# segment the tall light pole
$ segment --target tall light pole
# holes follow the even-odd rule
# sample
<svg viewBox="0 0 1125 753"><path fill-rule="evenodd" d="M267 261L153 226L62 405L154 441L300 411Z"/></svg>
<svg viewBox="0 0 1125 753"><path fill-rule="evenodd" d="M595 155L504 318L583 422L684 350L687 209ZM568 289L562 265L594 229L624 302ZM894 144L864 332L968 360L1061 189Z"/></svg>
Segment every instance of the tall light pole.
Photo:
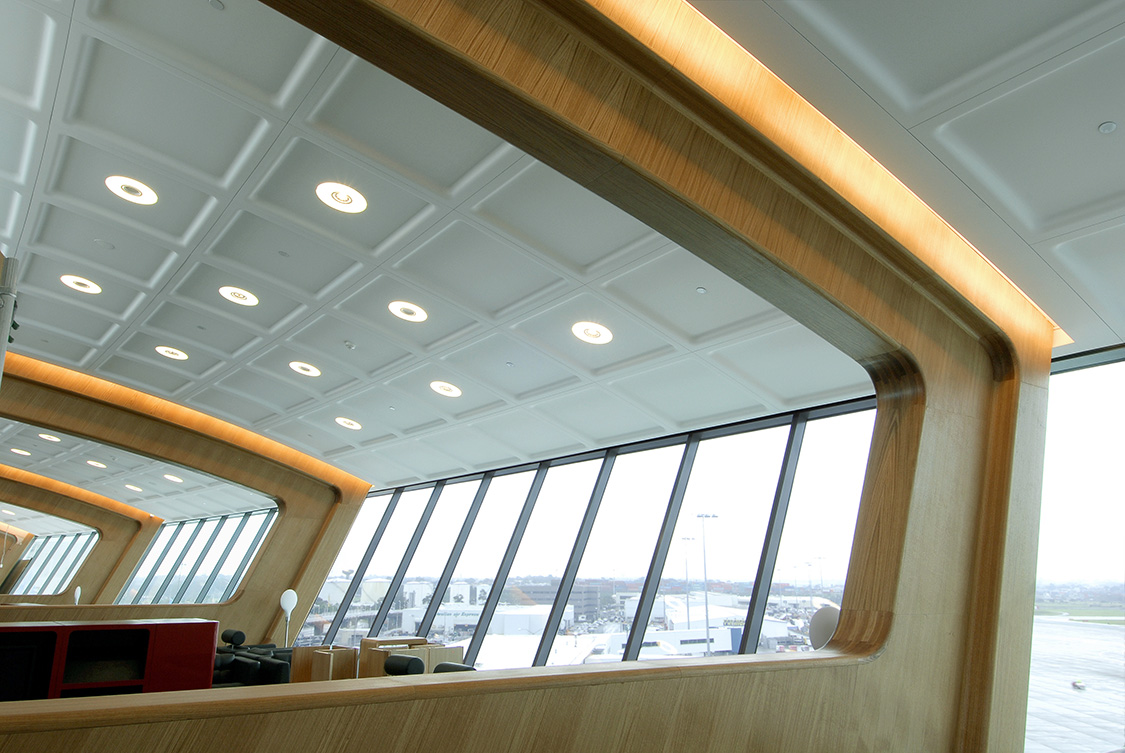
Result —
<svg viewBox="0 0 1125 753"><path fill-rule="evenodd" d="M690 601L690 583L688 567L689 558L687 546L685 548L685 603L687 614L688 629L691 630ZM696 540L692 537L683 537L682 541L689 542Z"/></svg>
<svg viewBox="0 0 1125 753"><path fill-rule="evenodd" d="M701 535L703 551L704 604L705 608L705 623L706 647L705 656L712 656L711 647L708 592L709 588L706 560L705 520L709 518L716 518L719 516L712 514L700 514L696 515L701 521Z"/></svg>

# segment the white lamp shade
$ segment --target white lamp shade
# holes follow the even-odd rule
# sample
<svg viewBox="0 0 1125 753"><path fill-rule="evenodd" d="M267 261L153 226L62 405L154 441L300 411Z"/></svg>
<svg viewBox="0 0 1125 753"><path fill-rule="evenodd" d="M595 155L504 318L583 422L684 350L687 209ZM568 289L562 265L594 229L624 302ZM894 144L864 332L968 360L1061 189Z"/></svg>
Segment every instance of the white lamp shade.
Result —
<svg viewBox="0 0 1125 753"><path fill-rule="evenodd" d="M296 605L298 600L296 592L292 589L288 589L283 592L280 598L280 605L286 616L287 621Z"/></svg>

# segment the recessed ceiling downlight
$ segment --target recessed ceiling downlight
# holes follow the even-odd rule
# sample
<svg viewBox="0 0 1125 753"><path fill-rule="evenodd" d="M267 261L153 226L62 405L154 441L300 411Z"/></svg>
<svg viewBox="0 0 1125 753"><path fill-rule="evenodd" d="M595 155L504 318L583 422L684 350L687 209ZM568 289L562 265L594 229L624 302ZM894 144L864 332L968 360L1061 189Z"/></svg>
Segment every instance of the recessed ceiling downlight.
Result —
<svg viewBox="0 0 1125 753"><path fill-rule="evenodd" d="M15 454L23 456L30 456L31 452L23 449L17 448L11 448L10 451Z"/></svg>
<svg viewBox="0 0 1125 753"><path fill-rule="evenodd" d="M308 363L299 361L291 361L288 366L294 371L300 374L311 377L318 377L322 373L320 369Z"/></svg>
<svg viewBox="0 0 1125 753"><path fill-rule="evenodd" d="M387 306L392 314L401 319L413 322L424 322L428 317L427 312L421 307L406 301L393 301Z"/></svg>
<svg viewBox="0 0 1125 753"><path fill-rule="evenodd" d="M347 417L339 416L334 419L337 424L347 429L357 431L362 429L362 425L356 421Z"/></svg>
<svg viewBox="0 0 1125 753"><path fill-rule="evenodd" d="M174 347L161 345L155 347L156 352L165 357L175 360L188 360L188 355L184 352Z"/></svg>
<svg viewBox="0 0 1125 753"><path fill-rule="evenodd" d="M138 493L143 492L143 490L141 487L131 484L125 484L125 488L131 491Z"/></svg>
<svg viewBox="0 0 1125 753"><path fill-rule="evenodd" d="M362 213L367 207L367 202L364 196L357 190L347 185L335 182L323 182L316 187L316 194L323 203L332 208L345 213Z"/></svg>
<svg viewBox="0 0 1125 753"><path fill-rule="evenodd" d="M163 478L171 482L176 483L184 483L182 478L172 474L163 474Z"/></svg>
<svg viewBox="0 0 1125 753"><path fill-rule="evenodd" d="M613 339L613 335L609 328L597 323L586 321L581 321L575 323L572 327L572 333L579 339L585 342L593 344L605 344L609 342Z"/></svg>
<svg viewBox="0 0 1125 753"><path fill-rule="evenodd" d="M430 382L430 388L438 394L447 397L455 398L459 397L463 394L461 389L455 385L444 381L437 380Z"/></svg>
<svg viewBox="0 0 1125 753"><path fill-rule="evenodd" d="M85 278L75 275L66 274L60 277L60 281L65 285L80 292L96 295L102 293L102 288L97 284Z"/></svg>
<svg viewBox="0 0 1125 753"><path fill-rule="evenodd" d="M38 437L46 441L53 442L61 442L61 439L57 436L45 433L39 433Z"/></svg>
<svg viewBox="0 0 1125 753"><path fill-rule="evenodd" d="M151 205L157 203L158 197L155 191L145 184L137 180L124 176L112 175L105 178L105 184L109 190L122 199L141 205Z"/></svg>
<svg viewBox="0 0 1125 753"><path fill-rule="evenodd" d="M86 463L91 466L96 468L103 469L107 468L106 464L93 460L87 460Z"/></svg>
<svg viewBox="0 0 1125 753"><path fill-rule="evenodd" d="M219 290L220 295L230 301L236 304L249 307L259 305L259 299L252 293L244 289L233 286L222 286Z"/></svg>

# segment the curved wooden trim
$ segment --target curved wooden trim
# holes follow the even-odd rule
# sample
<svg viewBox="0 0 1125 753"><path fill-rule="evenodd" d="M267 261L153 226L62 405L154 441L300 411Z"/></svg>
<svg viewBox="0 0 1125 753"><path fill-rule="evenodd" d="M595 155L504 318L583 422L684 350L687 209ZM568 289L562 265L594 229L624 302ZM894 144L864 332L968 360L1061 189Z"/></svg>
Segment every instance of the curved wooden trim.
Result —
<svg viewBox="0 0 1125 753"><path fill-rule="evenodd" d="M10 601L73 605L73 598L70 592L74 586L81 586L85 603L112 603L158 531L164 520L131 506L75 486L9 466L0 466L0 496L14 504L76 522L94 529L100 534L98 540L72 579L70 586L63 594L38 596L0 596L0 604Z"/></svg>
<svg viewBox="0 0 1125 753"><path fill-rule="evenodd" d="M41 607L6 607L0 616L4 621L142 619L148 617L204 617L244 631L251 641L284 640L284 619L277 600L285 588L295 589L299 599L294 618L301 621L314 600L370 485L358 478L273 441L204 414L116 384L14 354L8 354L0 397L0 415L30 424L88 438L188 467L251 488L277 501L280 515L233 599L220 605L93 605ZM130 573L122 570L113 578L119 590ZM105 602L117 597L107 586Z"/></svg>

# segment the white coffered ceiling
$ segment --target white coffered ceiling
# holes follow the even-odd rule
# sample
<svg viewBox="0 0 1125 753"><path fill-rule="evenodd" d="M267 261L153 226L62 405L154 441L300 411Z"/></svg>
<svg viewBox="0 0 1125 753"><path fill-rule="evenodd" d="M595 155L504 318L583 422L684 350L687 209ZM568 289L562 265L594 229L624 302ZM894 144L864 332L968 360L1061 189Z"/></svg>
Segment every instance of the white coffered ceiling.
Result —
<svg viewBox="0 0 1125 753"><path fill-rule="evenodd" d="M238 424L325 459L382 487L500 466L868 394L871 386L860 368L788 317L636 220L468 121L253 0L5 0L0 6L0 251L19 260L19 328L13 350L150 392ZM883 161L1033 296L1086 349L1121 341L1125 312L1113 282L1123 279L1122 143L1125 138L1120 47L1109 37L1125 15L1124 3L1039 0L948 5L871 0L778 2L699 1L697 5ZM315 198L321 181L337 181L360 189L370 205L361 215L337 212ZM149 207L125 202L106 190L107 175L130 175L155 189L161 199ZM609 325L614 339L604 346L581 343L569 330L580 319ZM416 303L430 314L423 324L398 320L386 308L395 299ZM262 303L250 309L219 297L223 284L250 290ZM61 285L64 273L87 277L103 288L96 297ZM457 384L463 397L442 397L429 388L434 379ZM169 518L211 513L183 498ZM315 379L290 370L290 361L306 361L322 370ZM156 354L156 346L178 347L190 357L176 362ZM38 470L80 484L62 462ZM116 476L117 498L144 508ZM1096 131L1105 119L1124 126L1107 137ZM335 423L342 415L363 425L356 432ZM1044 96L1060 108L1032 106Z"/></svg>

